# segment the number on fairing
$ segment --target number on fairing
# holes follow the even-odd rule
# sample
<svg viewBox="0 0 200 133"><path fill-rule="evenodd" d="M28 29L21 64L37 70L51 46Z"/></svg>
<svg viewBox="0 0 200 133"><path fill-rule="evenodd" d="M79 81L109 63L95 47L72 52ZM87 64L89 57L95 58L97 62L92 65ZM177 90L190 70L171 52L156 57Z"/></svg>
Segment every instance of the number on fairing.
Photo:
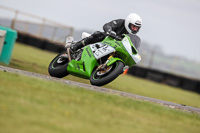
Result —
<svg viewBox="0 0 200 133"><path fill-rule="evenodd" d="M102 57L115 51L116 50L112 47L107 45L105 45L99 48L95 47L95 45L91 45L90 48L91 46L91 50L92 50L94 55L96 59L98 59Z"/></svg>

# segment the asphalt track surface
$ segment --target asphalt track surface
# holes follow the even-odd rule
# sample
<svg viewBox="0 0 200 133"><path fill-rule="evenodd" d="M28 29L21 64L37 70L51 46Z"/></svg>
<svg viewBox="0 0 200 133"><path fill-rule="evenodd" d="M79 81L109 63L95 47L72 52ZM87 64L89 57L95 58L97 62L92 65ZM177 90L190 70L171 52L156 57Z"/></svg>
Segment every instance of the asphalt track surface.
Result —
<svg viewBox="0 0 200 133"><path fill-rule="evenodd" d="M118 95L125 97L127 97L139 100L146 101L159 104L170 108L182 110L188 112L190 112L200 114L200 108L193 107L185 105L183 105L175 103L165 101L157 99L147 97L138 95L125 92L115 90L106 88L100 87L95 86L86 84L73 81L62 79L52 77L45 75L40 74L26 71L21 70L8 67L2 66L0 64L0 71L2 71L7 72L20 74L32 77L41 78L46 80L57 81L67 85L75 86L83 88L94 91L102 93L104 93Z"/></svg>

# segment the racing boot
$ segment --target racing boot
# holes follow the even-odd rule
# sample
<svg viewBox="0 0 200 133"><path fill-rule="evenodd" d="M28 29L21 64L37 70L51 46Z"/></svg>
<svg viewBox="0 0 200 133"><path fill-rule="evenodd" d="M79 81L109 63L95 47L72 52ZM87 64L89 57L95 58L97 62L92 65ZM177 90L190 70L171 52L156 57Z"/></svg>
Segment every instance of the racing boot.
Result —
<svg viewBox="0 0 200 133"><path fill-rule="evenodd" d="M89 44L90 44L101 41L105 38L105 35L99 31L96 32L95 32L90 36L85 38L80 41L79 41L76 43L70 46L71 51L75 52L76 51L81 48Z"/></svg>

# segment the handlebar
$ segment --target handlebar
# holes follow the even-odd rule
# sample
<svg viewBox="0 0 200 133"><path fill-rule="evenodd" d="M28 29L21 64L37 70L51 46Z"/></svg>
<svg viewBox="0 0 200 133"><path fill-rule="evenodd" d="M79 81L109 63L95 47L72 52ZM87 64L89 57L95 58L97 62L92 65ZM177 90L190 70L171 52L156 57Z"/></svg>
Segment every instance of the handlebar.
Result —
<svg viewBox="0 0 200 133"><path fill-rule="evenodd" d="M106 36L112 37L114 39L120 41L122 40L122 38L118 36L110 34L106 34Z"/></svg>

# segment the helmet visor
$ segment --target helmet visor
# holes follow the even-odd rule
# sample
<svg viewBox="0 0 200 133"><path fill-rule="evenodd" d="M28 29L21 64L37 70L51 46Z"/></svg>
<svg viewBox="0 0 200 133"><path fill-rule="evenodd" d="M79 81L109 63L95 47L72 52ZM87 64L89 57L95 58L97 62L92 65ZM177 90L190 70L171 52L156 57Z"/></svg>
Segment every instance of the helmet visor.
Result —
<svg viewBox="0 0 200 133"><path fill-rule="evenodd" d="M133 34L134 32L134 34L137 33L139 31L140 27L132 24L130 22L129 27Z"/></svg>

